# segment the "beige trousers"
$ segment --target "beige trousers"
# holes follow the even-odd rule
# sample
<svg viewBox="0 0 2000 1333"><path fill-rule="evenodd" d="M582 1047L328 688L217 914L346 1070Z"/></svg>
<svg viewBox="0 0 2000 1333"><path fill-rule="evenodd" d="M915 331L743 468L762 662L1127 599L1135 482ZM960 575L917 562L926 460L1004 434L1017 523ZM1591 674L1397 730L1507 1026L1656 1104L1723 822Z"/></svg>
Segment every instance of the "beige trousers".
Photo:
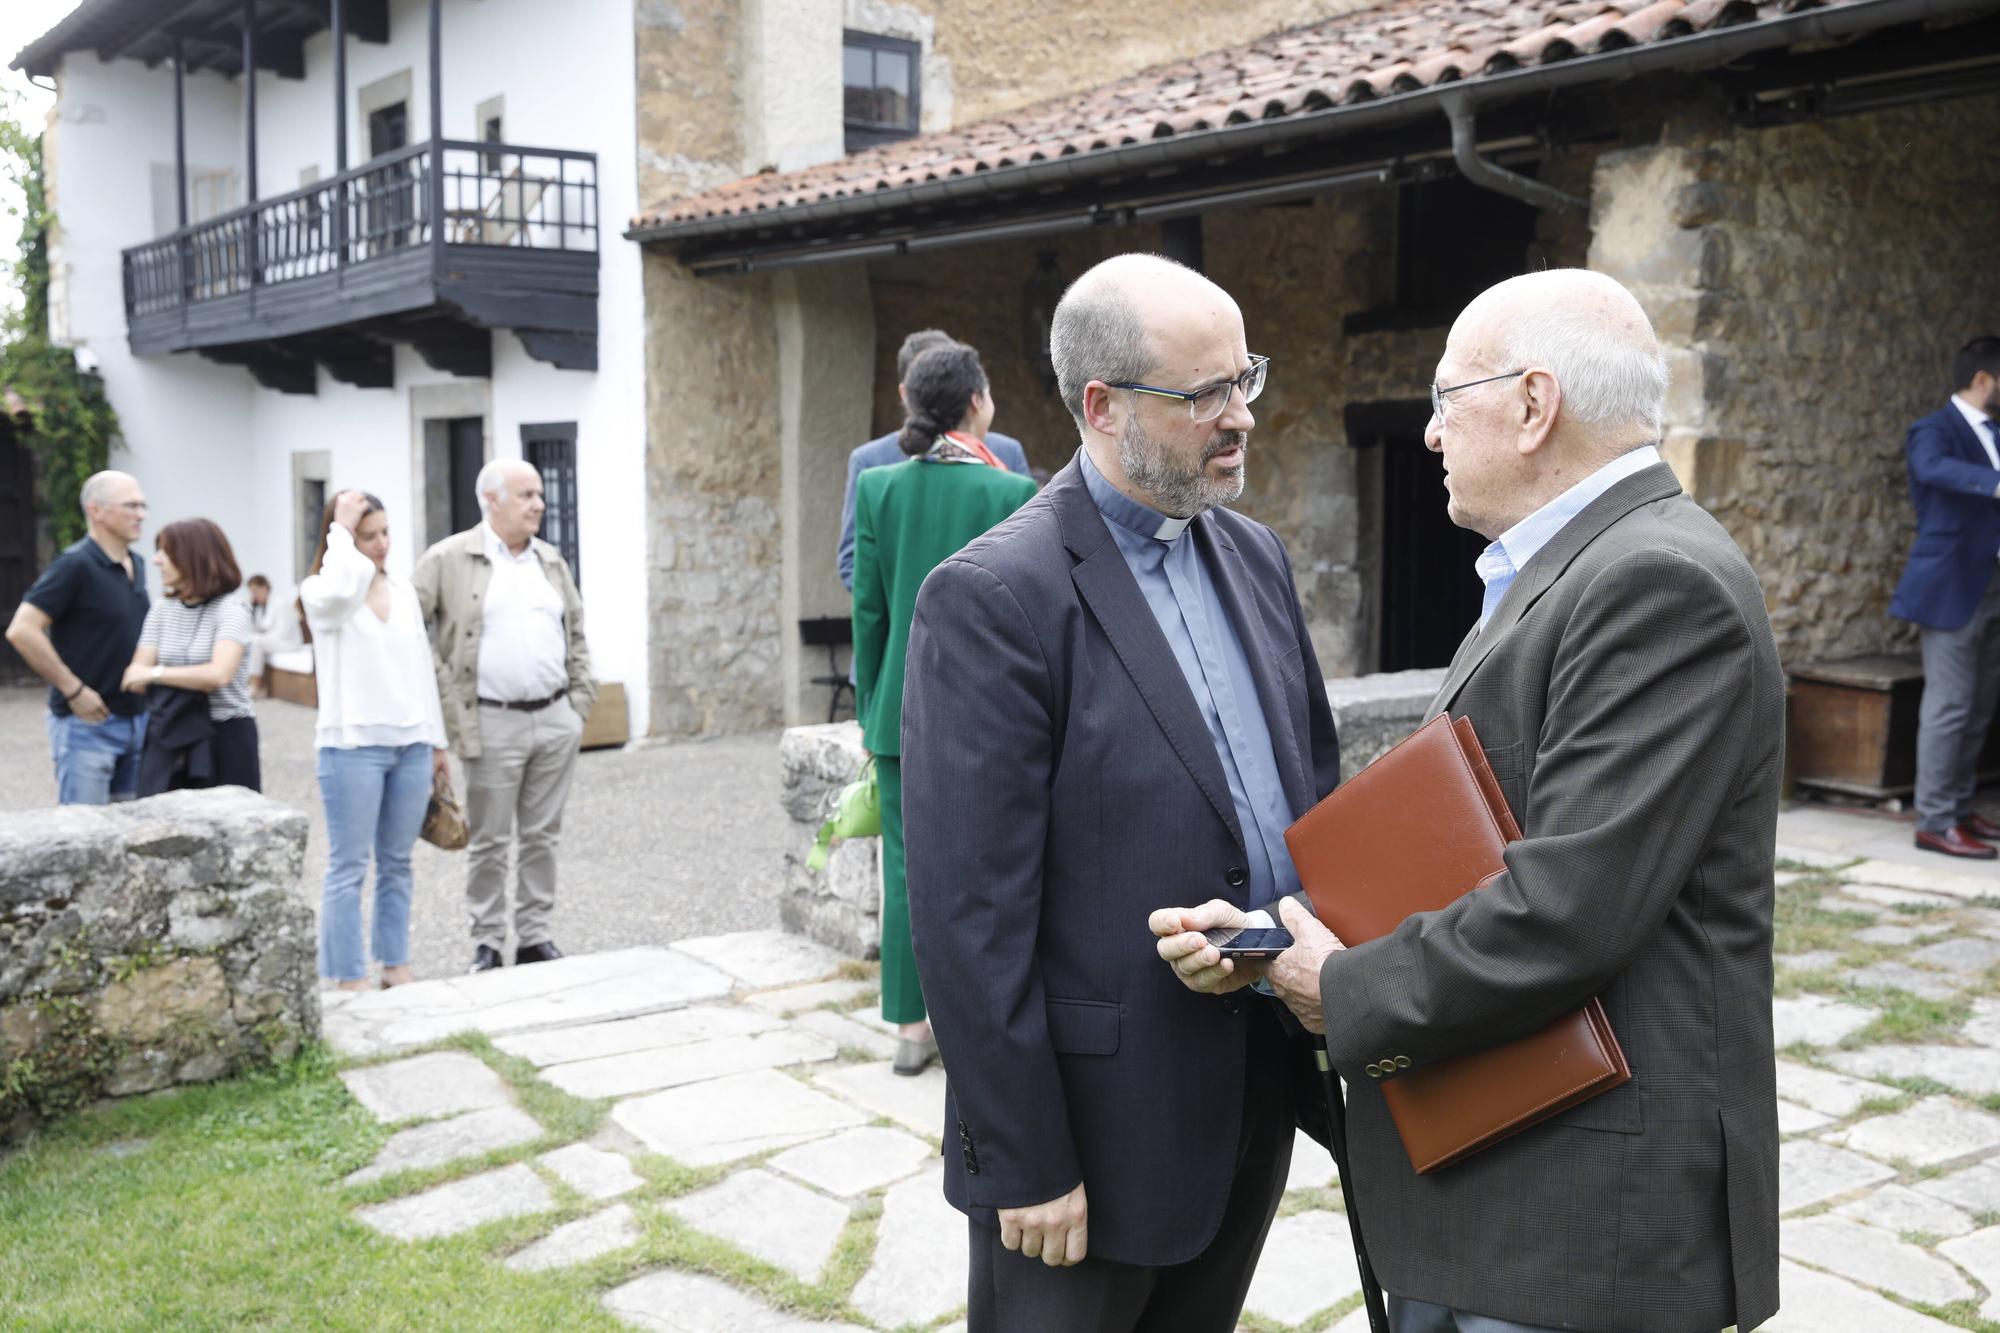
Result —
<svg viewBox="0 0 2000 1333"><path fill-rule="evenodd" d="M474 943L503 951L507 932L507 877L510 845L518 843L514 923L518 947L548 942L556 889L556 848L584 724L565 697L541 710L527 712L484 706L477 707L481 757L466 761L469 838L466 895Z"/></svg>

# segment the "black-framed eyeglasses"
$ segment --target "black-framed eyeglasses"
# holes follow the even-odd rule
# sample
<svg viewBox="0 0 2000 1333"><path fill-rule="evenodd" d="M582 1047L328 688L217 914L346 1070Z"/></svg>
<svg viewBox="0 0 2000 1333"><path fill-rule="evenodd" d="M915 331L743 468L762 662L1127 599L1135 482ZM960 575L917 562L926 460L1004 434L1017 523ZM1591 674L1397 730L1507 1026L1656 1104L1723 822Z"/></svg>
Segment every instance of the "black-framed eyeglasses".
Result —
<svg viewBox="0 0 2000 1333"><path fill-rule="evenodd" d="M1444 417L1446 396L1469 388L1526 375L1528 370L1525 369L1447 387L1440 387L1435 380L1430 383L1430 402L1434 416L1440 420Z"/></svg>
<svg viewBox="0 0 2000 1333"><path fill-rule="evenodd" d="M1270 358L1252 354L1249 368L1234 379L1193 391L1182 391L1128 382L1109 383L1108 387L1157 396L1180 399L1186 402L1192 421L1200 423L1216 420L1226 411L1232 390L1240 390L1245 404L1257 399L1265 385Z"/></svg>

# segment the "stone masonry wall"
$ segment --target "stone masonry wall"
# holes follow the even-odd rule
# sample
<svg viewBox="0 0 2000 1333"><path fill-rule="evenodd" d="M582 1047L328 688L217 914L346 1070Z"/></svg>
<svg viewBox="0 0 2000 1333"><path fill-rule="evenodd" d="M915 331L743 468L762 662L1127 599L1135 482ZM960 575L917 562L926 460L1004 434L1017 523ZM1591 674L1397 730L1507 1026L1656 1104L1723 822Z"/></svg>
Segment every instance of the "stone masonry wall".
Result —
<svg viewBox="0 0 2000 1333"><path fill-rule="evenodd" d="M789 820L784 858L780 913L784 928L857 957L874 958L880 953L880 838L847 839L834 847L825 870L815 873L804 864L838 791L858 778L867 757L857 722L790 727L780 739L781 800Z"/></svg>
<svg viewBox="0 0 2000 1333"><path fill-rule="evenodd" d="M1591 263L1632 284L1655 319L1675 372L1666 452L1686 486L1727 527L1760 574L1781 653L1789 662L1910 648L1915 635L1886 612L1915 528L1902 451L1908 423L1944 405L1950 354L1971 335L1991 331L2000 302L2000 269L1987 260L2000 188L2000 156L1976 149L2000 133L2000 98L1984 97L1763 130L1687 125L1656 146L1605 155L1596 175Z"/></svg>
<svg viewBox="0 0 2000 1333"><path fill-rule="evenodd" d="M175 793L128 804L0 814L0 1141L99 1095L124 1095L219 1078L251 1062L289 1057L319 1034L315 917L299 888L307 817L248 791L229 789Z"/></svg>

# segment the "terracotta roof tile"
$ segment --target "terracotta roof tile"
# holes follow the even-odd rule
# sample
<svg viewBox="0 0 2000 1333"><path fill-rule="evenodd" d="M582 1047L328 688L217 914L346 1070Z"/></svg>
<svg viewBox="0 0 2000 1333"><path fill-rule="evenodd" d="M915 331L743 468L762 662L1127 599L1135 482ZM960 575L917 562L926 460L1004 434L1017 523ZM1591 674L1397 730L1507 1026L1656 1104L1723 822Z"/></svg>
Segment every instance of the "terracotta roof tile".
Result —
<svg viewBox="0 0 2000 1333"><path fill-rule="evenodd" d="M1011 110L988 120L875 148L811 168L781 174L767 172L655 208L635 219L640 228L759 212L874 192L1330 108L1651 42L1664 41L1827 4L1864 4L1869 0L1388 0L1375 6L1180 63L1139 72L1115 84Z"/></svg>

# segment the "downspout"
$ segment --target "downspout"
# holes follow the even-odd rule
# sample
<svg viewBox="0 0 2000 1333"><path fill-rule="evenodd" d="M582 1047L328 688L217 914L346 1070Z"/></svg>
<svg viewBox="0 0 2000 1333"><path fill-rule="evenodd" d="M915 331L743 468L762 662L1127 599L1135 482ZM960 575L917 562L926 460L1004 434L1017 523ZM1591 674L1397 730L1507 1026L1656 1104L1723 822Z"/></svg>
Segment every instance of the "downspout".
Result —
<svg viewBox="0 0 2000 1333"><path fill-rule="evenodd" d="M1558 213L1588 210L1587 201L1521 174L1499 166L1479 156L1477 149L1476 114L1468 96L1461 94L1447 94L1439 99L1451 125L1454 160L1462 175L1475 185L1525 202L1539 209Z"/></svg>

